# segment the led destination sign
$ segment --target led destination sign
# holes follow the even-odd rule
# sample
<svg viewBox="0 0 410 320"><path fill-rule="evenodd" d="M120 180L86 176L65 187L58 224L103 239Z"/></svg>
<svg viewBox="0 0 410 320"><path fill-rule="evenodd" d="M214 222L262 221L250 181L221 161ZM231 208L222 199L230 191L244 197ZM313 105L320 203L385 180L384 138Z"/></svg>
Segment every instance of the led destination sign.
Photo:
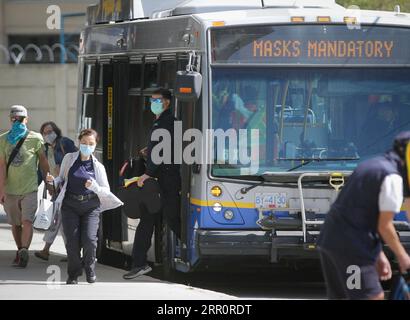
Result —
<svg viewBox="0 0 410 320"><path fill-rule="evenodd" d="M395 45L394 41L322 41L312 40L303 41L294 40L296 41L278 40L274 41L268 40L255 40L253 43L253 57L281 57L296 58L300 57L321 58L392 58L394 46Z"/></svg>
<svg viewBox="0 0 410 320"><path fill-rule="evenodd" d="M212 37L213 53L213 61L223 63L267 63L280 64L285 63L308 64L350 64L355 65L359 64L410 65L410 29L379 27L363 27L358 30L350 30L345 26L337 25L331 26L305 25L303 26L253 27L247 27L223 29L216 29Z"/></svg>

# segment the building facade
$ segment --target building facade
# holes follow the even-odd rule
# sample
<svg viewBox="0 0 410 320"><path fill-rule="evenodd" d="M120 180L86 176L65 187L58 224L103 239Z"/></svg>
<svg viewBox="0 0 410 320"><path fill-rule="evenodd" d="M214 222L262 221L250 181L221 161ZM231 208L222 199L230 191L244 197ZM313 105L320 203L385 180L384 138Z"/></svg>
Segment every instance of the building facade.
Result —
<svg viewBox="0 0 410 320"><path fill-rule="evenodd" d="M8 130L10 126L9 120L7 116L10 106L14 104L23 104L28 108L30 116L30 129L38 131L42 123L49 120L54 121L60 126L64 134L74 138L77 132L75 114L77 99L77 89L78 73L76 64L78 51L78 41L80 32L86 21L86 7L99 1L97 0L55 0L51 1L37 0L0 0L0 115L0 133ZM62 47L60 28L49 28L58 25L58 20L54 20L56 6L60 8L63 19L64 43Z"/></svg>

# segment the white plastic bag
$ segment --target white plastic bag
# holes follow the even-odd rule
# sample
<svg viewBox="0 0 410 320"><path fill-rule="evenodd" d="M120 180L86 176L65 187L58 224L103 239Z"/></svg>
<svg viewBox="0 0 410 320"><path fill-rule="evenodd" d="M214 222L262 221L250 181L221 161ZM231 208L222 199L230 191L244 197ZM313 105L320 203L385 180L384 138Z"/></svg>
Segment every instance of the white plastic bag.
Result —
<svg viewBox="0 0 410 320"><path fill-rule="evenodd" d="M40 199L40 201L33 224L33 228L40 231L46 231L49 229L53 222L54 217L55 205L53 201L47 199L47 191L45 187L42 199Z"/></svg>

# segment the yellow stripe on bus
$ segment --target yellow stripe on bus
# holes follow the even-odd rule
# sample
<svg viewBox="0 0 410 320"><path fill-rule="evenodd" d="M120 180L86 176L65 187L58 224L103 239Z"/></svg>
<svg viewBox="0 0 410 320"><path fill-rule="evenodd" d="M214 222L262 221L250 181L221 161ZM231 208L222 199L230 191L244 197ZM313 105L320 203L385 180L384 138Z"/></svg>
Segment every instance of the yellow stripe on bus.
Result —
<svg viewBox="0 0 410 320"><path fill-rule="evenodd" d="M224 207L242 208L247 209L254 209L256 204L252 203L240 202L234 203L236 202L222 201L209 201L192 198L191 198L190 202L194 205L206 207L210 207L217 203L221 204Z"/></svg>
<svg viewBox="0 0 410 320"><path fill-rule="evenodd" d="M410 143L408 143L407 146L406 151L406 155L405 160L406 158L407 174L408 176L407 177L408 181L407 182L410 186Z"/></svg>

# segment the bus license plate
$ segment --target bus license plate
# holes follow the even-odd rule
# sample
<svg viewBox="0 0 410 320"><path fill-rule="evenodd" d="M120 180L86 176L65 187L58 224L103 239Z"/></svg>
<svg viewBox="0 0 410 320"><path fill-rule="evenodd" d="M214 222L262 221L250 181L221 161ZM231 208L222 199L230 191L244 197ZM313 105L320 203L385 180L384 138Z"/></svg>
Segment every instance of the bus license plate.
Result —
<svg viewBox="0 0 410 320"><path fill-rule="evenodd" d="M255 204L256 208L261 209L269 209L282 208L286 208L287 206L287 194L285 193L257 193L255 197Z"/></svg>

